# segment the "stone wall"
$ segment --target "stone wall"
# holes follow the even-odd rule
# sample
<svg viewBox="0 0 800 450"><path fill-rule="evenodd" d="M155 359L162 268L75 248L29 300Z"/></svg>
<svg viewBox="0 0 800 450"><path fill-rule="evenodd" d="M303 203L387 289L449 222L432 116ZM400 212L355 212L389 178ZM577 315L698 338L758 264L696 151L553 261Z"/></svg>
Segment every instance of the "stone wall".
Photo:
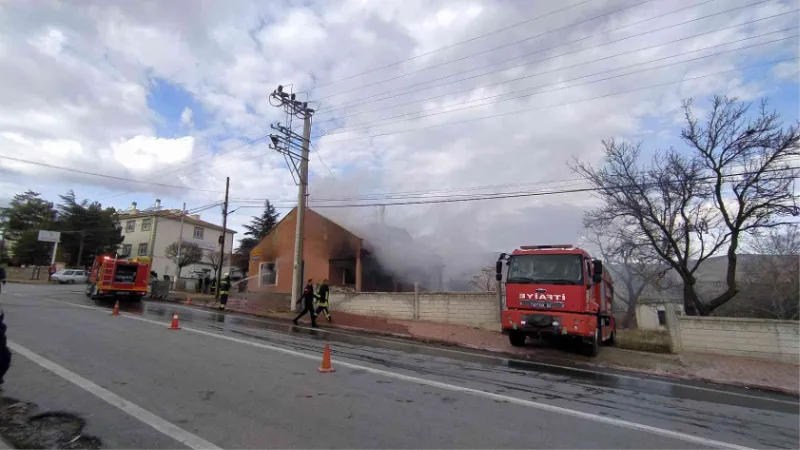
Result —
<svg viewBox="0 0 800 450"><path fill-rule="evenodd" d="M473 326L496 330L500 329L497 298L495 294L488 293L429 293L425 292L413 293L378 293L360 292L358 293L332 293L330 298L331 310L357 314L404 320L417 320Z"/></svg>
<svg viewBox="0 0 800 450"><path fill-rule="evenodd" d="M672 338L679 340L673 344L677 351L683 351L744 356L796 364L800 362L800 323L796 321L786 321L759 319L712 317L678 316L677 321L678 332Z"/></svg>

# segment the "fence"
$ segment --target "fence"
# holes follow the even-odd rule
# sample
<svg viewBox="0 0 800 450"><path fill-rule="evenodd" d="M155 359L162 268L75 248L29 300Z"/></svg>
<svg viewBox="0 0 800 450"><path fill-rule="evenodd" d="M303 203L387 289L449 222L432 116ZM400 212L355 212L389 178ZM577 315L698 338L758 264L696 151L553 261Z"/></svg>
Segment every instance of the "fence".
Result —
<svg viewBox="0 0 800 450"><path fill-rule="evenodd" d="M499 307L496 295L491 293L459 293L451 292L431 293L425 292L403 293L381 293L360 292L356 293L332 293L330 297L331 309L349 313L405 320L421 320L451 324L465 325L496 330L499 329Z"/></svg>
<svg viewBox="0 0 800 450"><path fill-rule="evenodd" d="M676 353L684 351L741 356L799 364L800 360L800 322L762 319L715 317L675 316L673 311L668 311L669 320L674 320L675 326L669 328L672 351Z"/></svg>

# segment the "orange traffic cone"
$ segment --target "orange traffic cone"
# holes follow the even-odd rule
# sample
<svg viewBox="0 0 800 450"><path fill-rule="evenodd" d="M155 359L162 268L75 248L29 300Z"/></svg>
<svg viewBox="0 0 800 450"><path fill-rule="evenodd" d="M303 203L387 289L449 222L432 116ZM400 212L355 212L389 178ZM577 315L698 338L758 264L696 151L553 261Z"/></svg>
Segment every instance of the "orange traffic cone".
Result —
<svg viewBox="0 0 800 450"><path fill-rule="evenodd" d="M189 305L193 304L191 302L191 297L187 295L186 302L185 300L185 305Z"/></svg>
<svg viewBox="0 0 800 450"><path fill-rule="evenodd" d="M112 316L117 316L120 314L119 311L120 305L118 300L117 300L112 310Z"/></svg>
<svg viewBox="0 0 800 450"><path fill-rule="evenodd" d="M167 329L172 330L180 330L179 320L178 315L177 313L174 313L170 327Z"/></svg>
<svg viewBox="0 0 800 450"><path fill-rule="evenodd" d="M333 372L336 370L331 366L330 355L330 348L328 344L326 344L324 352L321 366L319 367L319 371L324 373L329 372Z"/></svg>

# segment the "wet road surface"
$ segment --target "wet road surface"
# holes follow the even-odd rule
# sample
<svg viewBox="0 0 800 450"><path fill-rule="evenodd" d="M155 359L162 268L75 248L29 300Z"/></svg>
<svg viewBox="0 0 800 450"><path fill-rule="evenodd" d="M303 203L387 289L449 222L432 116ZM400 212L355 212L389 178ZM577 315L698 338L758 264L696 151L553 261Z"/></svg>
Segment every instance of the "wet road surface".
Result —
<svg viewBox="0 0 800 450"><path fill-rule="evenodd" d="M137 417L16 353L7 378L5 395L79 413L90 422L86 432L101 437L109 447L166 448L198 446L188 435L224 448L353 448L710 448L725 444L755 448L799 448L797 399L780 395L614 372L599 372L549 366L335 330L314 330L278 321L225 314L158 302L127 305L121 318L108 315L110 304L90 302L76 287L8 285L1 297L12 343L132 403L162 420L155 425ZM331 344L334 373L322 374L317 371L324 344ZM173 312L178 312L184 331L167 331ZM184 432L158 431L157 424L164 422Z"/></svg>

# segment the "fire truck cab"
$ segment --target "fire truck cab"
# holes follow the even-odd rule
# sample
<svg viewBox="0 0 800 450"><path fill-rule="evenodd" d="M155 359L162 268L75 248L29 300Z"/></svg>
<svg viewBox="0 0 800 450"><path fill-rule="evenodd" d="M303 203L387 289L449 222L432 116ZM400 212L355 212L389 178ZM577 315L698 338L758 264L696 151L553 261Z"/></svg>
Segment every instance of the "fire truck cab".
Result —
<svg viewBox="0 0 800 450"><path fill-rule="evenodd" d="M567 339L581 340L588 355L597 356L601 344L613 344L616 339L616 326L613 314L613 279L603 268L602 261L594 260L585 250L568 245L537 245L521 247L510 254L502 254L496 263L497 281L502 281L504 264L506 267L504 308L502 312L502 332L508 336L512 346L524 346L527 337Z"/></svg>

